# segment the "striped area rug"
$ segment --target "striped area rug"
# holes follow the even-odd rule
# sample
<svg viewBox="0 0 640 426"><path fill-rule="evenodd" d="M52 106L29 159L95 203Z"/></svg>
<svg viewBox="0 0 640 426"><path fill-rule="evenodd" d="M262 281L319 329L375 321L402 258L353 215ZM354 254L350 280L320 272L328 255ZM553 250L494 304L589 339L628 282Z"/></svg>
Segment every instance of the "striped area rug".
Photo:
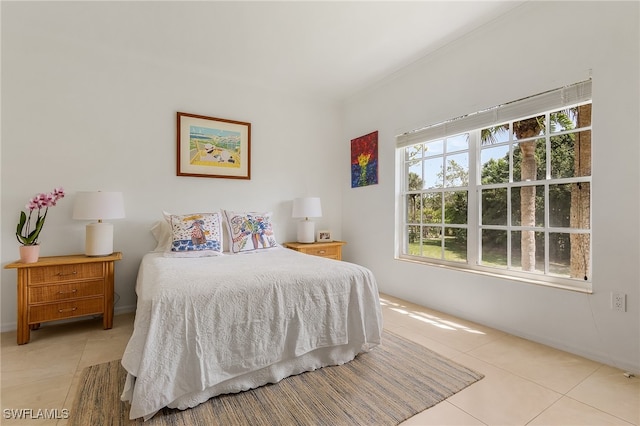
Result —
<svg viewBox="0 0 640 426"><path fill-rule="evenodd" d="M183 411L165 408L148 421L128 419L128 404L119 400L126 374L119 361L90 366L83 371L75 402L70 411L69 425L125 425L142 424L150 426L187 425L270 425L396 425L414 415L438 403L480 379L484 376L419 345L385 330L382 344L370 352L358 355L353 361L340 366L327 367L287 378L279 382L241 393L215 397L196 407Z"/></svg>

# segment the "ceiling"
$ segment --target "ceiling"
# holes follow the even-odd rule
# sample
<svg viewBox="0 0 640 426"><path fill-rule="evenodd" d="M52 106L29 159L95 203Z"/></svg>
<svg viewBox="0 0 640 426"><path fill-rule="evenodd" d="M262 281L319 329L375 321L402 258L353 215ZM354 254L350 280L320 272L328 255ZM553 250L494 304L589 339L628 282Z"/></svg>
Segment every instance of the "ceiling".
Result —
<svg viewBox="0 0 640 426"><path fill-rule="evenodd" d="M339 101L374 83L523 3L516 0L495 1L373 1L224 2L216 1L182 2L40 2L30 4L38 13L29 13L30 28L64 37L82 38L82 42L142 57L170 60L172 66L189 68L219 78L244 84L316 99ZM54 11L57 19L49 19Z"/></svg>

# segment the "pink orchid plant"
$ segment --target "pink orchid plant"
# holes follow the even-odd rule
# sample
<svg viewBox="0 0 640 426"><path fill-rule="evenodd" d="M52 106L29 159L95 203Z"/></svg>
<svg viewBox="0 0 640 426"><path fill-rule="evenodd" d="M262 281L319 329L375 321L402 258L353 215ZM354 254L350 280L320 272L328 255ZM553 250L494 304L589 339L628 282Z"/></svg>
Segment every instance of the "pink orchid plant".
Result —
<svg viewBox="0 0 640 426"><path fill-rule="evenodd" d="M28 203L25 207L29 212L28 217L24 211L21 212L16 234L17 239L22 245L29 246L38 244L37 240L45 222L49 207L55 206L58 200L64 197L65 193L62 187L54 189L52 193L45 193L37 194L34 198L30 199ZM37 217L33 230L31 230L32 220L32 215L37 209Z"/></svg>

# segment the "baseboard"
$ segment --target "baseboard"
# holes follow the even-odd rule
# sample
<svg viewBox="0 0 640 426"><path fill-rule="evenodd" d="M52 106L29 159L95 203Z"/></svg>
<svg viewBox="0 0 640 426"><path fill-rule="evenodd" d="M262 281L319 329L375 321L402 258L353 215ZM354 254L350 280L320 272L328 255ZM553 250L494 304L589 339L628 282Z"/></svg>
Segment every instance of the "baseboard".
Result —
<svg viewBox="0 0 640 426"><path fill-rule="evenodd" d="M114 308L114 315L118 315L128 313L135 312L136 310L136 306L135 304L133 305L129 305L125 306L117 307Z"/></svg>

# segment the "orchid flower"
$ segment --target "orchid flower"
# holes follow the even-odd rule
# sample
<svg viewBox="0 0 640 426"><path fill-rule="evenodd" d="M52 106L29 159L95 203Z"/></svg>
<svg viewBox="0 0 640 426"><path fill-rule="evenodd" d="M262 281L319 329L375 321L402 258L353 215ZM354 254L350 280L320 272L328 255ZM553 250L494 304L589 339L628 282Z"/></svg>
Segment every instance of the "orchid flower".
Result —
<svg viewBox="0 0 640 426"><path fill-rule="evenodd" d="M55 189L50 193L41 193L30 199L25 208L29 212L28 217L25 212L21 212L19 221L16 232L17 240L24 245L36 245L39 236L44 224L49 207L55 206L57 201L65 196L64 190L61 186ZM31 231L31 222L32 214L37 209L38 210L34 229Z"/></svg>

